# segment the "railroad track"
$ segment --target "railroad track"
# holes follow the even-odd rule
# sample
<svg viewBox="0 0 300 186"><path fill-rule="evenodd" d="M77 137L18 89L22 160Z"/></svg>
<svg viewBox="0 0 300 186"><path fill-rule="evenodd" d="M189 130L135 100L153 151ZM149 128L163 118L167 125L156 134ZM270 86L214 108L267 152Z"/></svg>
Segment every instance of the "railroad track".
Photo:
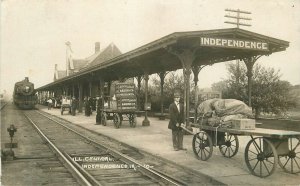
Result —
<svg viewBox="0 0 300 186"><path fill-rule="evenodd" d="M66 166L79 183L83 185L112 185L116 184L121 185L188 185L188 184L169 175L151 168L151 166L138 161L135 159L140 159L140 154L127 152L130 156L114 149L99 143L98 142L67 126L61 122L46 115L38 111L30 111L25 114L26 118L30 121L39 133L55 152L61 161L63 161Z"/></svg>
<svg viewBox="0 0 300 186"><path fill-rule="evenodd" d="M1 102L0 105L0 110L2 110L7 104L7 102Z"/></svg>
<svg viewBox="0 0 300 186"><path fill-rule="evenodd" d="M51 150L34 130L23 114L26 111L20 110L10 103L8 103L1 111L1 161L1 166L2 172L1 181L3 185L11 186L20 185L47 185L58 186L62 185L62 179L65 185L73 185L71 186L80 185L73 177ZM14 153L12 155L11 150L6 144L10 144L10 136L6 129L12 124L17 128L17 129L12 142L17 145L12 149Z"/></svg>

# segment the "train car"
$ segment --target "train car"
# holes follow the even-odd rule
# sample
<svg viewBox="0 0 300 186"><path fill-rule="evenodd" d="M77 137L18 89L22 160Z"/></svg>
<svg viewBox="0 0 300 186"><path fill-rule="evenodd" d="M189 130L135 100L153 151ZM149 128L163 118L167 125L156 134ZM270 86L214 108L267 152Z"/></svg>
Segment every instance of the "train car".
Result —
<svg viewBox="0 0 300 186"><path fill-rule="evenodd" d="M37 96L35 95L36 91L34 89L34 84L30 82L28 77L24 77L26 78L22 81L15 83L13 95L13 101L15 105L22 109L34 109L36 104L37 104Z"/></svg>

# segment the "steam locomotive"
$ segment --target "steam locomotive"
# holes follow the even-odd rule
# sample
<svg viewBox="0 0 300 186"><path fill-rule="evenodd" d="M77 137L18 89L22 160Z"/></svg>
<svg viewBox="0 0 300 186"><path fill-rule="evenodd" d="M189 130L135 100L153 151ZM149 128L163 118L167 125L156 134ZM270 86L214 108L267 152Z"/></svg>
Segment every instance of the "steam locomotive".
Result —
<svg viewBox="0 0 300 186"><path fill-rule="evenodd" d="M19 82L15 83L13 95L13 101L15 105L22 109L33 109L37 103L37 96L35 95L34 84L30 82L29 81L28 77L25 77L25 79Z"/></svg>

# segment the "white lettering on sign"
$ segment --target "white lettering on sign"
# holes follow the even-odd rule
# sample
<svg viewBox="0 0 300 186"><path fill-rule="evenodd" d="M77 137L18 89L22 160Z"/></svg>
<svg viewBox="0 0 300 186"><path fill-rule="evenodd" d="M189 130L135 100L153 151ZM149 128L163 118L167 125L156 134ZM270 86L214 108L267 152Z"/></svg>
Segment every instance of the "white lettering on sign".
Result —
<svg viewBox="0 0 300 186"><path fill-rule="evenodd" d="M122 106L135 106L135 103L122 103Z"/></svg>
<svg viewBox="0 0 300 186"><path fill-rule="evenodd" d="M135 96L135 94L133 93L116 93L116 96L125 96L123 97L128 96Z"/></svg>
<svg viewBox="0 0 300 186"><path fill-rule="evenodd" d="M81 166L85 169L125 169L132 168L132 167L126 164L100 164L94 163L92 164L84 164Z"/></svg>
<svg viewBox="0 0 300 186"><path fill-rule="evenodd" d="M132 169L136 170L140 167L139 165L131 164L109 164L93 163L84 163L86 164L81 164L82 168L87 169ZM153 168L154 166L146 164L145 164L141 166L146 168L150 169L148 168Z"/></svg>
<svg viewBox="0 0 300 186"><path fill-rule="evenodd" d="M137 99L128 99L130 98L126 99L127 98L123 99L125 98L121 98L122 103L123 101L126 102L134 102L135 104L136 100Z"/></svg>
<svg viewBox="0 0 300 186"><path fill-rule="evenodd" d="M108 156L90 156L86 157L73 157L72 159L76 162L110 162L115 161L112 157Z"/></svg>
<svg viewBox="0 0 300 186"><path fill-rule="evenodd" d="M235 39L217 38L201 37L200 40L200 45L203 46L211 46L229 48L237 48L246 49L259 50L263 50L267 51L269 50L268 43L256 41L237 40Z"/></svg>
<svg viewBox="0 0 300 186"><path fill-rule="evenodd" d="M128 109L129 110L136 109L136 107L125 106L123 107L122 105L121 109L125 110Z"/></svg>
<svg viewBox="0 0 300 186"><path fill-rule="evenodd" d="M134 92L134 90L132 89L123 89L119 90L119 92Z"/></svg>

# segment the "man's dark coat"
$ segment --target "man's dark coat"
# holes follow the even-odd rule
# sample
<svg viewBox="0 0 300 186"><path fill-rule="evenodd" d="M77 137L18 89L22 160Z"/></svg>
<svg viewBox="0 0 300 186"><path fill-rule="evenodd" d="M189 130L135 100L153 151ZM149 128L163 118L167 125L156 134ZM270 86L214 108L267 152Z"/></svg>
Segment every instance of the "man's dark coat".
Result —
<svg viewBox="0 0 300 186"><path fill-rule="evenodd" d="M184 111L183 104L181 103L179 103L180 107L180 113L175 103L174 102L170 105L169 109L170 119L169 123L168 128L172 130L181 130L181 128L176 126L177 123L181 124L182 122L183 124L184 115Z"/></svg>

